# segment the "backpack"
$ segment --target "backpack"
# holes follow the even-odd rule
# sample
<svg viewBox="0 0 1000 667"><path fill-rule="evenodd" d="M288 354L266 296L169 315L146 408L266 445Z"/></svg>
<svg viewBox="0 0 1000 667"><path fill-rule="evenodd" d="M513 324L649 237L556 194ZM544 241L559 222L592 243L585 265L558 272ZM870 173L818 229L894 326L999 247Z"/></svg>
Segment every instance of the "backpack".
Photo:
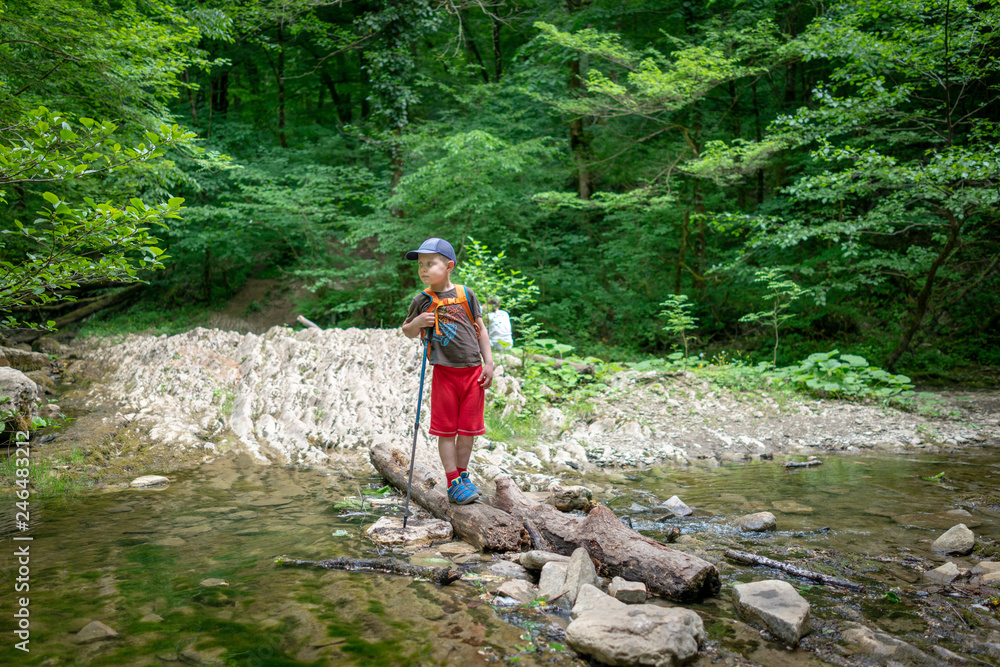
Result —
<svg viewBox="0 0 1000 667"><path fill-rule="evenodd" d="M468 291L465 286L454 284L456 291L456 297L442 299L429 287L422 291L430 300L427 307L424 312L433 310L435 314L435 320L434 333L439 336L443 335L441 331L437 316L437 309L442 306L457 304L461 304L474 328L478 340L480 333L480 328L473 315L469 306ZM430 347L429 342L425 345L427 357L430 358ZM421 340L426 336L426 331L421 328Z"/></svg>

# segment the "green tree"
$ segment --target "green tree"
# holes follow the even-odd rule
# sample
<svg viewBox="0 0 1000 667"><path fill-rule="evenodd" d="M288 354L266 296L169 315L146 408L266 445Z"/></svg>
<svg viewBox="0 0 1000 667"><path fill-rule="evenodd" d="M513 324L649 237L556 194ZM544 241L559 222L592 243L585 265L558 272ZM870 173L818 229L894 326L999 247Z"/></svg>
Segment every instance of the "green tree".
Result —
<svg viewBox="0 0 1000 667"><path fill-rule="evenodd" d="M795 301L810 292L791 280L785 279L781 270L773 268L757 271L754 283L765 283L767 292L762 299L771 302L770 309L747 314L740 318L740 322L753 323L758 323L771 328L774 334L774 343L772 365L777 367L777 354L779 343L779 330L782 324L793 318L793 314L787 312Z"/></svg>

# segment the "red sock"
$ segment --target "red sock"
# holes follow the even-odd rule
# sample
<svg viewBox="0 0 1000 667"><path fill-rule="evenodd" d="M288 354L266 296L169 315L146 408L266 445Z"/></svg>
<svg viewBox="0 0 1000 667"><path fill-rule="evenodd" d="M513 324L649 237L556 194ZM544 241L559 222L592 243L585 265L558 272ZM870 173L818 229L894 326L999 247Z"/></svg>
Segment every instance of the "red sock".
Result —
<svg viewBox="0 0 1000 667"><path fill-rule="evenodd" d="M450 472L446 472L447 484L450 488L451 482L459 478L460 472L457 470Z"/></svg>
<svg viewBox="0 0 1000 667"><path fill-rule="evenodd" d="M457 473L460 475L468 470L466 469L468 468L457 468Z"/></svg>

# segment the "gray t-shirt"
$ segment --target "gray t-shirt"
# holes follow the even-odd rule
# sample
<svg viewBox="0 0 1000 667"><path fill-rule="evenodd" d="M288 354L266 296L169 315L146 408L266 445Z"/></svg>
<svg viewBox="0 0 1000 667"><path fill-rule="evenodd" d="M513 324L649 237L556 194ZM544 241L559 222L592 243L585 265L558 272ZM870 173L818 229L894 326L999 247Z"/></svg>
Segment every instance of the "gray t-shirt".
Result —
<svg viewBox="0 0 1000 667"><path fill-rule="evenodd" d="M432 335L430 359L431 364L453 367L468 367L482 365L482 356L475 328L461 303L442 306L438 309L438 323L441 333ZM421 292L411 302L404 324L414 319L418 314L426 311L431 303L430 297ZM473 317L477 318L481 317L481 308L472 289L466 288L468 296L468 304ZM457 290L453 288L437 294L440 299L456 298Z"/></svg>

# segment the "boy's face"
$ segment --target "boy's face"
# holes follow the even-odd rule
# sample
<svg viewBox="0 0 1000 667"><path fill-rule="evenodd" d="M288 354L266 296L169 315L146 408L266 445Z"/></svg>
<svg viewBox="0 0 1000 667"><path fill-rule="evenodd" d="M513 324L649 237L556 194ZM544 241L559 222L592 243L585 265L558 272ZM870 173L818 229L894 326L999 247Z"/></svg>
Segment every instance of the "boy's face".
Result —
<svg viewBox="0 0 1000 667"><path fill-rule="evenodd" d="M421 281L426 285L430 286L439 285L449 277L451 271L454 267L454 263L443 256L443 255L432 253L418 255L418 273Z"/></svg>

